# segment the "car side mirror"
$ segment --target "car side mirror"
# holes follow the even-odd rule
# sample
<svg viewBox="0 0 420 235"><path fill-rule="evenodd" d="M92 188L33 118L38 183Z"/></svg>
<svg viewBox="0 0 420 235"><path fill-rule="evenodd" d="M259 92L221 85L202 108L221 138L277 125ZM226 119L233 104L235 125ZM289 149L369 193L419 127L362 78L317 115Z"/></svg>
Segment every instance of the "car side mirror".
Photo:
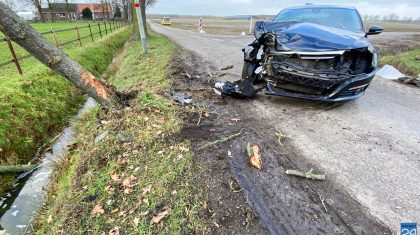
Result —
<svg viewBox="0 0 420 235"><path fill-rule="evenodd" d="M369 31L365 34L368 35L376 35L381 33L384 29L383 27L374 25L369 27Z"/></svg>

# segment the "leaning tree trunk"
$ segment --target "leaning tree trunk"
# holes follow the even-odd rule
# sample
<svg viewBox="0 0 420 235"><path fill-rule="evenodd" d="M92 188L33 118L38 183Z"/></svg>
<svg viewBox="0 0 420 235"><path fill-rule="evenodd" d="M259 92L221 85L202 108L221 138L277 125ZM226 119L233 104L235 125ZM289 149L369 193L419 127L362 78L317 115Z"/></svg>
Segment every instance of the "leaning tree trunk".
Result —
<svg viewBox="0 0 420 235"><path fill-rule="evenodd" d="M93 74L81 66L81 65L70 58L54 45L44 38L26 22L4 4L5 3L0 2L0 31L17 43L41 62L49 67L70 81L78 88L82 90L106 108L119 108L123 106L119 94L112 86L108 85L105 81L97 79Z"/></svg>

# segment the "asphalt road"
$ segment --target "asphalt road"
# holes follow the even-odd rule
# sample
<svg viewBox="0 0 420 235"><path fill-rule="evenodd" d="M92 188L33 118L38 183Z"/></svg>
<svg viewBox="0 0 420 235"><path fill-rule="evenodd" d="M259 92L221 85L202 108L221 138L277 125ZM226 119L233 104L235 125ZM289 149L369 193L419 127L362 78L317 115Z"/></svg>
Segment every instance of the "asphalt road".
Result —
<svg viewBox="0 0 420 235"><path fill-rule="evenodd" d="M345 190L374 216L392 229L396 234L399 229L400 222L420 222L420 89L376 77L364 96L357 100L345 104L337 108L327 109L321 103L278 97L271 98L263 96L248 103L249 109L257 115L262 115L274 126L278 126L291 142L299 151L301 157L317 166L325 172L328 178ZM180 46L194 52L207 62L217 67L234 64L234 69L229 71L235 79L239 79L241 71L243 58L241 48L253 39L249 36L226 36L203 34L163 26L149 22L156 32L164 34ZM395 38L395 34L390 34L390 39ZM386 33L380 37L387 37Z"/></svg>

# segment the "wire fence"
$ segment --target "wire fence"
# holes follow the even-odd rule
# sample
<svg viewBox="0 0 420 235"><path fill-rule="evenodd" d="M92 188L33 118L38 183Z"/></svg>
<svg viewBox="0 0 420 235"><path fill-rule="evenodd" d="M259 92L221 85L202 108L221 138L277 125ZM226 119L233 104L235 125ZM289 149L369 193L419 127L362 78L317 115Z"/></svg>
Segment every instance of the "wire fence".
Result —
<svg viewBox="0 0 420 235"><path fill-rule="evenodd" d="M104 36L114 32L128 24L128 21L109 21L107 22L90 23L86 26L80 27L76 26L72 28L63 29L55 30L52 26L50 31L39 33L45 37L48 35L52 35L52 40L59 49L65 46L73 43L78 42L79 46L83 48L83 39L88 39L89 37L93 43L96 35L99 35L101 39ZM11 39L4 35L4 38L0 38L0 46L2 43L6 43L10 53L12 59L4 62L0 62L0 68L8 65L14 63L16 67L18 73L23 74L20 62L21 61L32 56L33 55L27 54L17 56L13 45ZM60 40L58 36L59 33L69 32L73 31L76 37L69 40L68 41ZM81 36L80 30L88 30L88 35L84 36Z"/></svg>

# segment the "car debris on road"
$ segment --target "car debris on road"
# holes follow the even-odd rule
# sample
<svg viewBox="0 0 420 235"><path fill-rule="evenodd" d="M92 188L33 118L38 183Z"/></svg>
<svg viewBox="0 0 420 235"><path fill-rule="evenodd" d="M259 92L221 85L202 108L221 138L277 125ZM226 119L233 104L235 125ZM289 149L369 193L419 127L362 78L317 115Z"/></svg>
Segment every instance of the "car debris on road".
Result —
<svg viewBox="0 0 420 235"><path fill-rule="evenodd" d="M177 92L173 93L167 93L166 95L173 100L181 104L181 105L190 104L191 104L193 100L192 101L192 96L188 95L188 94L180 92Z"/></svg>
<svg viewBox="0 0 420 235"><path fill-rule="evenodd" d="M215 93L222 96L222 95L226 95L238 98L252 98L263 88L259 89L256 89L249 80L237 80L239 81L231 82L227 81L222 83L215 83L214 88Z"/></svg>
<svg viewBox="0 0 420 235"><path fill-rule="evenodd" d="M406 77L406 75L402 73L394 67L390 65L387 64L377 71L376 75L381 77L385 79L392 80L398 80L398 79Z"/></svg>

